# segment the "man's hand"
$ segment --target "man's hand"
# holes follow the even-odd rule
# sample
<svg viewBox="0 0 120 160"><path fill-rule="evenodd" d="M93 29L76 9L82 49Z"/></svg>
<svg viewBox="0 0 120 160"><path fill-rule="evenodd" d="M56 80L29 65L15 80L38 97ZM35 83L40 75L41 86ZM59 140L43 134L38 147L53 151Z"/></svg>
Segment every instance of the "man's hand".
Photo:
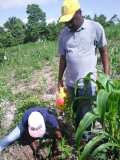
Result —
<svg viewBox="0 0 120 160"><path fill-rule="evenodd" d="M63 80L59 80L58 83L58 92L62 86L63 88L64 86Z"/></svg>
<svg viewBox="0 0 120 160"><path fill-rule="evenodd" d="M34 140L30 145L31 149L33 150L33 154L36 154L40 145L39 142L39 140Z"/></svg>
<svg viewBox="0 0 120 160"><path fill-rule="evenodd" d="M63 80L63 76L66 66L66 57L63 55L61 55L60 58L59 67L58 80L58 90L60 87L64 87Z"/></svg>
<svg viewBox="0 0 120 160"><path fill-rule="evenodd" d="M55 134L56 137L59 141L62 137L62 135L60 130L58 129L56 129Z"/></svg>

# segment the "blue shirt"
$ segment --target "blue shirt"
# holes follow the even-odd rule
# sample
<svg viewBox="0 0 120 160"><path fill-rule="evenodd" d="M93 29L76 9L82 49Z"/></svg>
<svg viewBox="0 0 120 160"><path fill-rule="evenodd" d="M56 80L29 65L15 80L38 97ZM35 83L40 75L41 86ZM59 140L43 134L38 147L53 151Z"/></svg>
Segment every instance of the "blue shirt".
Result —
<svg viewBox="0 0 120 160"><path fill-rule="evenodd" d="M56 116L52 113L50 112L48 108L38 107L34 107L29 109L24 113L22 120L22 124L21 124L24 129L26 129L28 126L28 118L31 113L35 111L40 112L42 115L44 119L46 125L46 127L48 123L51 127L52 128L59 128L58 122Z"/></svg>

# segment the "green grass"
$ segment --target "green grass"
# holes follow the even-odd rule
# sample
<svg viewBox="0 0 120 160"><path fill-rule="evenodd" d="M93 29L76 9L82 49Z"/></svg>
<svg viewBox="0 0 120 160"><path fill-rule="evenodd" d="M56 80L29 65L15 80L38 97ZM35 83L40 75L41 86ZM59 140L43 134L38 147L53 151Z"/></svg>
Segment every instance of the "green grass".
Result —
<svg viewBox="0 0 120 160"><path fill-rule="evenodd" d="M19 93L13 94L12 89L12 87L17 86L17 85L22 83L27 84L27 82L29 83L32 77L33 72L37 70L41 70L46 64L51 66L54 72L57 72L58 67L57 65L58 63L54 57L57 56L57 44L56 42L44 41L45 42L32 43L21 45L20 45L5 49L5 55L8 59L0 63L0 102L5 100L12 101L17 104L18 107L21 103L23 99L24 100L29 97L34 96L41 94L40 91L43 93L44 91L44 87L42 88L36 88L39 90L32 92L26 91L23 93ZM120 75L120 40L116 41L113 40L109 41L109 49L110 57L112 72L112 76L117 79ZM46 80L44 80L40 82L40 86L43 82L42 86L46 85ZM57 79L56 73L55 74L55 78ZM40 76L39 78L38 76L38 82L39 80Z"/></svg>
<svg viewBox="0 0 120 160"><path fill-rule="evenodd" d="M42 87L37 89L36 93L35 91L31 92L28 90L14 94L13 95L12 88L14 86L16 86L21 83L27 84L27 82L29 83L32 77L33 72L37 70L41 70L44 66L49 64L53 70L53 72L56 72L58 68L57 64L58 62L54 58L57 54L57 43L55 42L45 41L47 42L31 43L17 46L5 49L5 55L8 59L0 63L0 102L5 101L11 101L15 103L17 109L15 118L14 123L11 127L15 126L17 122L22 118L23 112L27 109L32 105L37 104L48 105L51 103L50 102L46 100L46 102L41 101L40 96L44 91L44 88L42 92ZM116 80L116 84L119 89L119 85L117 81L120 77L120 40L118 39L113 39L109 41L109 51L113 78L117 79ZM64 143L61 143L61 147L63 148L63 157L69 155L70 149L68 145L68 148L63 140ZM41 81L42 85L47 87L47 82L46 84L47 79L43 80ZM0 108L0 121L2 118L2 108ZM71 114L70 109L68 113L67 111L67 115ZM57 80L57 77L55 73L55 77ZM38 76L38 80L39 82L39 78ZM109 37L111 36L110 34ZM0 133L1 135L1 130Z"/></svg>
<svg viewBox="0 0 120 160"><path fill-rule="evenodd" d="M31 73L35 70L39 70L43 67L45 62L48 61L49 63L53 63L52 62L53 57L55 57L57 53L56 48L56 43L54 42L40 42L38 43L31 43L23 45L15 46L16 47L7 48L5 51L5 55L7 58L7 60L0 64L0 99L5 98L3 97L8 97L10 93L10 89L8 88L7 83L11 80L15 82L16 81L29 81L31 77Z"/></svg>
<svg viewBox="0 0 120 160"><path fill-rule="evenodd" d="M52 42L46 41L47 42L32 43L21 45L5 49L5 56L8 58L5 60L0 62L0 103L4 101L11 101L15 103L18 111L19 106L21 106L24 102L25 100L29 98L30 99L35 99L31 97L38 96L39 96L40 92L39 93L38 90L41 91L42 88L38 89L40 88L37 88L37 92L33 91L34 92L29 92L31 91L27 90L24 92L17 93L13 94L12 87L16 87L18 85L22 83L25 85L30 82L30 79L31 81L33 71L40 70L44 67L46 63L51 65L53 59L57 54L56 42ZM2 108L0 108L0 121L2 118ZM22 109L20 113L22 116ZM41 97L37 97L38 100ZM14 90L16 91L17 89L15 88ZM23 107L24 109L24 104Z"/></svg>
<svg viewBox="0 0 120 160"><path fill-rule="evenodd" d="M56 54L56 43L54 42L41 42L39 43L31 43L23 45L18 45L20 46L13 47L6 49L5 54L7 58L7 61L1 66L0 73L2 72L2 74L8 75L9 72L11 72L15 74L15 78L18 79L24 79L28 77L32 71L36 69L40 69L42 67L43 63L45 60L50 61L52 60L53 56L57 55Z"/></svg>
<svg viewBox="0 0 120 160"><path fill-rule="evenodd" d="M109 26L105 28L106 33L107 35L107 37L110 41L110 39L114 41L119 40L120 40L120 23L117 23L119 24Z"/></svg>
<svg viewBox="0 0 120 160"><path fill-rule="evenodd" d="M112 40L110 41L109 42L109 46L108 44L109 50L110 59L112 74L112 78L115 78L120 79L120 40Z"/></svg>

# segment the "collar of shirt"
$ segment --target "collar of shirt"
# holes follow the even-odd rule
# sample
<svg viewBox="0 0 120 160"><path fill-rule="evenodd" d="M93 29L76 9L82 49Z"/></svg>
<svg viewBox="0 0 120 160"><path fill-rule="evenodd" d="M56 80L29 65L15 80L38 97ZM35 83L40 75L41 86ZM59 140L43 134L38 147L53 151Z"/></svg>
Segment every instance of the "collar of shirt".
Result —
<svg viewBox="0 0 120 160"><path fill-rule="evenodd" d="M85 29L87 24L85 19L84 18L83 24L78 28L76 32L78 32L84 29Z"/></svg>
<svg viewBox="0 0 120 160"><path fill-rule="evenodd" d="M82 25L78 28L76 32L79 32L87 27L87 20L85 18L84 21ZM68 31L71 32L69 28L67 26Z"/></svg>

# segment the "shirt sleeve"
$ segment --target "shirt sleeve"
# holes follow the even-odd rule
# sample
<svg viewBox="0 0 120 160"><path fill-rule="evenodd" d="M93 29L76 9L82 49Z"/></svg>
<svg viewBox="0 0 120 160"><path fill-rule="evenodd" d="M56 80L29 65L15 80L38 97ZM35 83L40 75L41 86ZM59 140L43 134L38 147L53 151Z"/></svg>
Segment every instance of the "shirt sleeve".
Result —
<svg viewBox="0 0 120 160"><path fill-rule="evenodd" d="M58 52L60 56L63 55L65 55L65 49L64 40L63 39L64 35L63 31L62 31L59 36L58 39Z"/></svg>
<svg viewBox="0 0 120 160"><path fill-rule="evenodd" d="M57 119L55 115L52 114L54 113L49 113L49 110L46 117L46 121L50 124L52 124L50 125L54 128L59 128L58 120Z"/></svg>
<svg viewBox="0 0 120 160"><path fill-rule="evenodd" d="M95 24L97 24L96 27L96 47L98 48L102 48L107 45L107 42L105 33L104 29L101 24L97 23Z"/></svg>
<svg viewBox="0 0 120 160"><path fill-rule="evenodd" d="M21 122L23 127L27 127L28 123L28 119L29 115L28 109L23 115L22 120Z"/></svg>

